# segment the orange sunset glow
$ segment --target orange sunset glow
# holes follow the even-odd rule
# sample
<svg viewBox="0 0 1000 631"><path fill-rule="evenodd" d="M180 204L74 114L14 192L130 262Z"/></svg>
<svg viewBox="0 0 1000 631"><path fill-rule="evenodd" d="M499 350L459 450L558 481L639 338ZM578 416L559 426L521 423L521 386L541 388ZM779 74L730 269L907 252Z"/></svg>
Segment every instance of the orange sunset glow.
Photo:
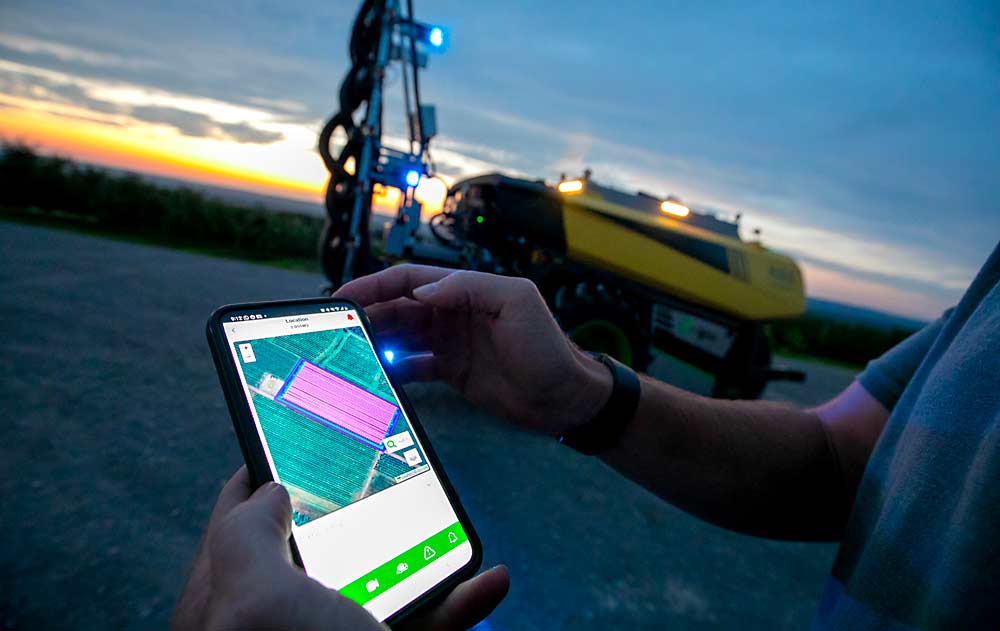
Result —
<svg viewBox="0 0 1000 631"><path fill-rule="evenodd" d="M0 134L4 140L24 143L46 152L102 166L308 202L322 204L327 175L320 159L310 144L285 140L266 147L271 156L261 160L261 147L251 148L226 140L187 138L159 126L136 122L111 125L103 121L92 120L92 114L78 111L53 111L50 105L0 95L0 101L15 106L0 108ZM422 181L416 192L416 199L424 204L424 212L431 214L440 211L447 184L439 179L428 179ZM377 212L394 213L401 199L401 192L397 189L376 186L373 205ZM308 139L308 130L296 130L296 139Z"/></svg>

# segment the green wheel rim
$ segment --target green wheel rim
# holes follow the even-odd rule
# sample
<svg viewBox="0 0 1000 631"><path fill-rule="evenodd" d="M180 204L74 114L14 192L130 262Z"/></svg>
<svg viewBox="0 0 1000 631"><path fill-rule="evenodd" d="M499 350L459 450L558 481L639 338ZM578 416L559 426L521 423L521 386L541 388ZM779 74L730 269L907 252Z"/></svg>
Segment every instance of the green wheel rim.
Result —
<svg viewBox="0 0 1000 631"><path fill-rule="evenodd" d="M607 320L590 320L573 329L569 334L571 340L585 350L604 353L631 367L633 359L631 344L627 335L621 327Z"/></svg>

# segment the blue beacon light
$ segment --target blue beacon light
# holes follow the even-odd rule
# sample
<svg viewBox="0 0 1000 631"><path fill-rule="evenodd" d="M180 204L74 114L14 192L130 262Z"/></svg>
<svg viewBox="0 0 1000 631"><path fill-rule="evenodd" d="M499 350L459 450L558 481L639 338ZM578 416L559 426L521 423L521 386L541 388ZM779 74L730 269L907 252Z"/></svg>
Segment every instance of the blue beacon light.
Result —
<svg viewBox="0 0 1000 631"><path fill-rule="evenodd" d="M419 171L413 170L409 170L405 176L405 181L408 186L412 187L416 187L419 183L421 175L420 175Z"/></svg>
<svg viewBox="0 0 1000 631"><path fill-rule="evenodd" d="M432 46L437 47L442 47L444 40L444 35L443 30L439 27L432 27L428 33L428 41Z"/></svg>

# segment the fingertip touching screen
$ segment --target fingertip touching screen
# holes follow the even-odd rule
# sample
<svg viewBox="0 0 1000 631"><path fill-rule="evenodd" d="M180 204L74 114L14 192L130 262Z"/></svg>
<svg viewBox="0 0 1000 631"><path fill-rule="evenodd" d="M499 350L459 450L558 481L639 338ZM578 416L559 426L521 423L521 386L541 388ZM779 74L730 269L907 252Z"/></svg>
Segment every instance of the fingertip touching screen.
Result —
<svg viewBox="0 0 1000 631"><path fill-rule="evenodd" d="M357 313L349 307L314 304L226 314L221 322L273 478L288 490L293 510L292 534L307 574L365 607L378 619L383 621L464 567L473 557L472 547L446 492L390 382Z"/></svg>

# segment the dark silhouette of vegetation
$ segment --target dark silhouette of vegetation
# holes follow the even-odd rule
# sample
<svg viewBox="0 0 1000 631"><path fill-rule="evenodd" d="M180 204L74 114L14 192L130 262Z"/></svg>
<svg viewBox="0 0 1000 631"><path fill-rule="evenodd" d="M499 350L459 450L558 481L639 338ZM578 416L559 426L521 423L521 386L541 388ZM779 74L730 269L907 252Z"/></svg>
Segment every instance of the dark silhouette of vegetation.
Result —
<svg viewBox="0 0 1000 631"><path fill-rule="evenodd" d="M316 242L322 223L321 218L235 205L190 189L159 186L133 174L118 175L57 157L41 156L25 146L5 144L0 155L0 206L8 217L80 226L86 229L171 246L204 250L216 254L261 262L277 261L297 267L317 268Z"/></svg>
<svg viewBox="0 0 1000 631"><path fill-rule="evenodd" d="M7 217L53 223L176 247L191 248L231 257L311 269L317 269L316 241L323 219L230 204L189 189L158 186L135 175L118 175L56 157L40 156L27 147L7 145L0 156L0 208ZM772 323L768 333L775 352L820 357L858 367L887 350L913 332L902 329L887 329L829 318L806 315L797 319Z"/></svg>
<svg viewBox="0 0 1000 631"><path fill-rule="evenodd" d="M774 352L792 355L805 355L824 358L855 367L861 367L868 361L879 356L912 334L915 331L902 328L884 328L807 314L795 319L775 322L769 325L768 332Z"/></svg>

